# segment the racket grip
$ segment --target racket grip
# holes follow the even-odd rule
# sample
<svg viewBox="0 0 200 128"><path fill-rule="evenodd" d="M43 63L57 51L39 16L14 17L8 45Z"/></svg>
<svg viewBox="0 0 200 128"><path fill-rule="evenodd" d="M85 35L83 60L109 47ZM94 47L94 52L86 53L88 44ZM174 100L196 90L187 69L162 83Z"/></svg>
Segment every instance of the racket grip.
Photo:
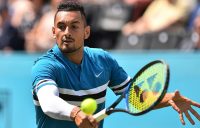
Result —
<svg viewBox="0 0 200 128"><path fill-rule="evenodd" d="M104 109L99 112L93 115L93 117L97 120L95 121L99 122L104 119L104 118L108 116L106 113L106 109Z"/></svg>

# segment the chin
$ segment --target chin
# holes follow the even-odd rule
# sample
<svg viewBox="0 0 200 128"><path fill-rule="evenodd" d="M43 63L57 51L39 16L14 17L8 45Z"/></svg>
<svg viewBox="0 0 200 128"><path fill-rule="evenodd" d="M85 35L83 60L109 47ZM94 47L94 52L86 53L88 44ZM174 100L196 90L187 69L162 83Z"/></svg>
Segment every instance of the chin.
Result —
<svg viewBox="0 0 200 128"><path fill-rule="evenodd" d="M71 48L64 48L60 50L64 53L73 53L77 51L79 49Z"/></svg>
<svg viewBox="0 0 200 128"><path fill-rule="evenodd" d="M73 53L80 50L83 46L77 47L79 48L72 47L68 47L64 45L62 45L61 48L60 48L63 53Z"/></svg>

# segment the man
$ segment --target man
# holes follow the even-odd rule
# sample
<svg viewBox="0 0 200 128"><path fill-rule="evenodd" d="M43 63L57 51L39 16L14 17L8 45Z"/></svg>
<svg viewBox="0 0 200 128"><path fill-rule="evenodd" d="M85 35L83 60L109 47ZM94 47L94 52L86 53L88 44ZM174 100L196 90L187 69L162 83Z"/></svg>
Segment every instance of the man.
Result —
<svg viewBox="0 0 200 128"><path fill-rule="evenodd" d="M54 24L53 29L52 27L53 36L56 40L56 45L44 55L36 61L32 69L33 85L33 96L36 109L37 127L40 128L76 128L77 126L80 128L103 128L103 122L97 123L94 118L83 113L79 107L82 100L88 97L91 97L97 100L98 106L97 112L101 110L105 107L105 100L106 90L109 86L116 94L122 93L130 80L130 78L127 74L109 54L104 50L84 47L84 40L88 38L90 34L90 27L87 25L84 10L80 3L73 0L62 3L58 6L58 9L55 15ZM181 122L185 124L183 117L183 113L185 113L190 122L194 125L194 121L190 117L187 111L189 111L200 120L200 116L191 108L191 104L200 107L200 104L194 102L180 95L178 91L166 95L163 100L155 109L168 106L170 105L179 113Z"/></svg>
<svg viewBox="0 0 200 128"><path fill-rule="evenodd" d="M196 0L189 0L191 1L185 0L153 0L148 6L145 11L143 15L135 21L131 21L126 24L122 29L123 34L127 36L131 34L141 35L147 33L158 32L169 29L173 28L178 29L178 30L186 24L189 17L196 4ZM135 1L139 1L141 0L137 0ZM132 0L134 1L136 0Z"/></svg>

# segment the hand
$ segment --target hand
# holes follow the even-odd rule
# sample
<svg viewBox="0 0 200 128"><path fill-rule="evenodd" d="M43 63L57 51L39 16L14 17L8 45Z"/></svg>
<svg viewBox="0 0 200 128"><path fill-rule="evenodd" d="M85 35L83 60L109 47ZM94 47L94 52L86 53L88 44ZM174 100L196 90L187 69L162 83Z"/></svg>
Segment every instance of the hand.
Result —
<svg viewBox="0 0 200 128"><path fill-rule="evenodd" d="M122 29L122 31L123 35L127 36L133 33L134 29L133 28L133 24L134 23L130 22L126 24L125 24Z"/></svg>
<svg viewBox="0 0 200 128"><path fill-rule="evenodd" d="M95 119L94 119L92 115L87 115L83 112L81 111L79 107L76 107L72 110L71 115L72 121L73 119L78 127L79 128L98 128L98 124Z"/></svg>
<svg viewBox="0 0 200 128"><path fill-rule="evenodd" d="M196 102L192 101L192 100L185 97L180 94L179 91L175 91L175 92L172 97L172 99L167 102L174 108L172 109L176 110L179 114L180 120L183 125L185 125L185 120L184 122L183 114L185 114L186 118L189 120L192 125L196 124L195 123L193 119L191 117L188 111L190 111L200 122L200 116L192 107L192 106L196 106L196 107L200 108L200 104Z"/></svg>
<svg viewBox="0 0 200 128"><path fill-rule="evenodd" d="M89 116L84 113L85 112L80 111L75 118L75 122L78 127L79 128L98 128L98 125L96 121L93 117L94 116L89 115Z"/></svg>

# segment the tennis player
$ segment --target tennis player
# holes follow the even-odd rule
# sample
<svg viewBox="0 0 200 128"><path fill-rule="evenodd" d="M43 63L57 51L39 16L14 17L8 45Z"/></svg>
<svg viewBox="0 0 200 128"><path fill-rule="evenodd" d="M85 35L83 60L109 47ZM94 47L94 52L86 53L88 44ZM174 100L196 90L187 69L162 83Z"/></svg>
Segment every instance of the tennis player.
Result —
<svg viewBox="0 0 200 128"><path fill-rule="evenodd" d="M87 25L83 6L78 2L74 0L59 3L58 9L55 15L54 24L52 28L53 36L56 40L56 45L36 61L32 69L32 75L33 95L36 113L36 118L37 128L94 128L103 128L103 122L97 123L92 116L84 114L79 108L81 101L88 97L91 97L97 100L98 106L97 112L105 108L105 101L106 91L108 87L112 89L116 95L122 93L125 89L130 79L126 72L118 64L116 60L109 55L109 53L101 49L84 47L84 40L90 36L90 26ZM177 91L176 92L167 94L159 105L154 109L168 106L172 106L178 113L182 124L186 124L183 118L184 113L188 119L193 125L194 123L188 112L189 111L200 120L200 116L191 106L193 105L200 108L200 104L197 103L183 96Z"/></svg>

